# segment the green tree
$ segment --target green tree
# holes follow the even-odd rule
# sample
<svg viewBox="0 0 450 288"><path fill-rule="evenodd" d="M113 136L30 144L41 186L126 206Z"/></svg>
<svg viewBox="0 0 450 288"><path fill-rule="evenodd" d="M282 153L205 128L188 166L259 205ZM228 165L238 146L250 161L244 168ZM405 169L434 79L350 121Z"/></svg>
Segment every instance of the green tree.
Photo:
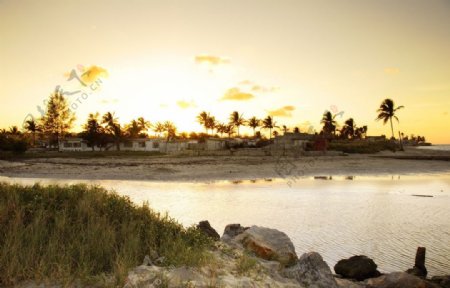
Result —
<svg viewBox="0 0 450 288"><path fill-rule="evenodd" d="M43 132L49 136L50 142L57 142L59 148L60 139L66 135L72 127L75 117L74 113L70 109L68 103L66 99L63 95L61 90L57 89L50 97L47 106L47 111L45 115L41 118L41 124Z"/></svg>
<svg viewBox="0 0 450 288"><path fill-rule="evenodd" d="M237 135L239 138L240 134L240 126L244 125L245 123L245 121L243 117L243 114L239 114L238 111L235 111L231 113L229 120L229 124L231 124L235 127L237 127Z"/></svg>
<svg viewBox="0 0 450 288"><path fill-rule="evenodd" d="M210 118L210 114L205 111L203 111L197 116L197 120L205 129L206 134L208 134L208 125L209 127L208 119Z"/></svg>
<svg viewBox="0 0 450 288"><path fill-rule="evenodd" d="M263 118L262 125L263 123L262 128L267 129L269 129L269 139L271 139L272 135L272 129L277 128L276 123L273 118L273 117L269 115L264 120Z"/></svg>
<svg viewBox="0 0 450 288"><path fill-rule="evenodd" d="M165 132L165 128L163 123L159 122L157 122L154 126L154 127L153 131L154 130L158 137L161 137L161 133Z"/></svg>
<svg viewBox="0 0 450 288"><path fill-rule="evenodd" d="M247 125L253 129L254 138L256 135L256 128L261 126L261 120L257 119L255 116L251 118L247 121Z"/></svg>
<svg viewBox="0 0 450 288"><path fill-rule="evenodd" d="M120 151L120 142L123 138L121 126L118 121L118 117L115 117L114 113L108 112L103 115L102 120L102 124L104 124L105 131L113 138L116 146L116 150Z"/></svg>
<svg viewBox="0 0 450 288"><path fill-rule="evenodd" d="M30 119L25 122L25 127L24 125L25 130L32 134L32 143L34 147L35 145L36 137L36 133L40 131L41 131L41 127L38 125L34 119Z"/></svg>
<svg viewBox="0 0 450 288"><path fill-rule="evenodd" d="M401 106L395 107L394 102L392 99L384 99L377 111L378 113L376 120L383 120L383 124L386 124L389 120L391 126L392 138L395 139L394 134L394 130L393 125L392 118L395 118L399 123L399 118L395 115L397 111L405 107Z"/></svg>
<svg viewBox="0 0 450 288"><path fill-rule="evenodd" d="M331 115L333 114L329 111L325 111L323 115L321 120L321 124L323 124L323 128L322 131L327 135L335 135L336 133L337 123L335 119L336 115Z"/></svg>
<svg viewBox="0 0 450 288"><path fill-rule="evenodd" d="M95 146L101 147L102 145L105 141L105 134L104 136L105 131L101 124L99 120L99 114L98 112L96 113L90 113L88 116L87 122L83 125L83 129L84 129L81 133L81 137L85 140L86 140L88 144L92 149L93 152L95 150Z"/></svg>

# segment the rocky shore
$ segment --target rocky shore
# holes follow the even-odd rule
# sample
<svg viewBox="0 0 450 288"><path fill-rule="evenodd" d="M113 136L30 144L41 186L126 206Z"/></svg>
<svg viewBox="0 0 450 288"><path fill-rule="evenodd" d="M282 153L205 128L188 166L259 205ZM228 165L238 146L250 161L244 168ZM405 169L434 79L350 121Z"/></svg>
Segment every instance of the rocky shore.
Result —
<svg viewBox="0 0 450 288"><path fill-rule="evenodd" d="M383 274L378 271L376 263L368 257L363 255L358 255L339 261L334 267L334 273L318 252L311 252L305 253L298 257L292 242L286 234L277 230L258 226L244 227L239 224L233 224L227 225L221 237L210 225L208 221L203 221L198 224L198 228L204 233L216 241L211 253L212 259L209 264L201 268L187 267L163 267L164 258L157 255L147 255L143 264L129 272L124 288L142 287L288 287L335 288L345 287L352 288L450 288L450 275L427 278L427 273L425 265L425 248L419 246L413 268L407 271Z"/></svg>

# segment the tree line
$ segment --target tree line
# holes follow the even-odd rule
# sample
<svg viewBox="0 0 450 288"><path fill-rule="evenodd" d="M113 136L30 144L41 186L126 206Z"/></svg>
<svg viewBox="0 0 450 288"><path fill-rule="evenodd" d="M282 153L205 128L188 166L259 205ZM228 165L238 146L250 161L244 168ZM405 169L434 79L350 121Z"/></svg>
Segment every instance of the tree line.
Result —
<svg viewBox="0 0 450 288"><path fill-rule="evenodd" d="M110 143L114 143L120 150L120 142L127 139L149 137L149 131L155 131L154 137L163 137L168 141L176 139L197 139L211 137L222 137L226 135L231 138L234 134L241 138L240 128L246 126L252 129L254 138L263 138L262 129L268 130L269 140L274 136L280 135L277 129L285 133L291 131L286 125L278 126L273 116L269 115L262 120L254 116L245 120L243 113L233 111L226 122L219 121L208 112L202 111L196 118L197 122L205 128L205 133L186 132L178 133L177 128L173 122L169 121L152 123L141 116L132 120L127 125L121 125L114 112L106 112L103 116L98 113L90 113L78 136L84 139L93 150L95 146L104 147ZM31 143L35 146L37 134L45 136L49 145L58 146L61 139L69 134L75 120L75 116L61 90L55 90L49 98L45 115L38 119L29 119L24 123L23 128L31 137ZM315 133L330 140L335 139L360 139L365 137L368 129L366 125L358 127L353 118L346 119L341 127L336 120L336 114L333 115L330 111L324 111L321 121L322 127L320 133ZM395 138L392 119L398 120L397 112L405 106L395 107L393 99L385 99L377 110L378 114L376 120L381 120L385 124L390 123L393 138ZM21 132L17 126L13 126L8 131L4 129L0 130L0 150L15 150L9 146L16 145L19 150L24 146L19 140ZM299 127L293 127L293 133L300 133Z"/></svg>

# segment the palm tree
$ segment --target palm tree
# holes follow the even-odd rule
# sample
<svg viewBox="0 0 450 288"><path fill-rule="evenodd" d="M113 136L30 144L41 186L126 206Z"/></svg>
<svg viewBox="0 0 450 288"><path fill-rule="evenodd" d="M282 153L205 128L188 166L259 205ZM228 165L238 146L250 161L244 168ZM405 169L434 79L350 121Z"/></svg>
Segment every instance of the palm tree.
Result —
<svg viewBox="0 0 450 288"><path fill-rule="evenodd" d="M266 129L269 129L269 139L271 139L272 133L272 129L278 127L277 125L276 127L276 122L274 121L272 116L268 116L261 122L263 123L262 127Z"/></svg>
<svg viewBox="0 0 450 288"><path fill-rule="evenodd" d="M142 130L142 126L140 125L138 121L134 120L133 120L127 125L126 125L125 129L127 133L130 138L137 138Z"/></svg>
<svg viewBox="0 0 450 288"><path fill-rule="evenodd" d="M210 118L210 114L205 111L202 111L197 117L197 121L205 128L206 134L208 134L208 119Z"/></svg>
<svg viewBox="0 0 450 288"><path fill-rule="evenodd" d="M403 106L399 106L395 108L394 101L391 99L385 99L381 104L377 111L378 113L376 120L383 120L383 124L386 124L388 120L389 121L391 126L392 138L395 139L394 134L394 132L392 118L395 118L399 123L399 121L398 117L394 114L401 109L405 107Z"/></svg>
<svg viewBox="0 0 450 288"><path fill-rule="evenodd" d="M139 117L137 120L139 127L141 128L141 132L144 132L146 136L147 134L148 129L150 129L152 125L151 126L151 122L146 120L142 117Z"/></svg>
<svg viewBox="0 0 450 288"><path fill-rule="evenodd" d="M105 126L106 131L114 138L117 150L120 151L120 142L122 138L122 130L117 117L115 117L114 113L108 112L103 115L102 120L102 124L106 125Z"/></svg>
<svg viewBox="0 0 450 288"><path fill-rule="evenodd" d="M32 133L32 141L34 147L35 145L36 132L42 131L39 125L33 120L35 119L30 119L25 122L25 127L24 127L28 132Z"/></svg>
<svg viewBox="0 0 450 288"><path fill-rule="evenodd" d="M227 124L229 125L225 125L224 129L224 133L228 134L228 137L231 138L231 137L234 132L234 126L231 124Z"/></svg>
<svg viewBox="0 0 450 288"><path fill-rule="evenodd" d="M261 126L261 120L260 120L255 117L250 118L247 122L247 125L252 128L253 128L254 136L255 138L256 134L256 128Z"/></svg>
<svg viewBox="0 0 450 288"><path fill-rule="evenodd" d="M206 120L205 126L207 129L211 129L211 134L214 134L214 130L216 127L216 121L214 116L209 116L208 114L208 118Z"/></svg>
<svg viewBox="0 0 450 288"><path fill-rule="evenodd" d="M226 133L227 131L227 127L226 127L227 125L223 123L217 123L215 127L217 131L217 133L219 133L221 137L223 137L223 133Z"/></svg>
<svg viewBox="0 0 450 288"><path fill-rule="evenodd" d="M283 130L283 132L285 135L288 131L289 133L289 128L285 125L282 126Z"/></svg>
<svg viewBox="0 0 450 288"><path fill-rule="evenodd" d="M12 135L20 135L20 132L17 126L11 126L9 129L9 134Z"/></svg>
<svg viewBox="0 0 450 288"><path fill-rule="evenodd" d="M347 139L351 138L352 139L354 138L356 129L356 126L353 118L350 118L345 121L344 126L343 126L341 131L341 135Z"/></svg>
<svg viewBox="0 0 450 288"><path fill-rule="evenodd" d="M94 152L96 144L97 145L101 147L100 143L101 144L105 144L101 142L105 140L104 134L104 130L100 123L98 119L99 118L99 114L98 112L94 114L92 113L91 112L88 116L87 122L86 123L83 127L84 131L80 133L82 138L88 142L92 149Z"/></svg>
<svg viewBox="0 0 450 288"><path fill-rule="evenodd" d="M243 114L240 114L236 111L235 111L231 113L229 120L230 120L229 124L231 124L237 127L237 132L238 138L240 134L239 131L239 127L245 124L245 121L243 117Z"/></svg>
<svg viewBox="0 0 450 288"><path fill-rule="evenodd" d="M165 130L164 124L160 122L157 122L154 127L155 134L156 132L159 138L161 135Z"/></svg>
<svg viewBox="0 0 450 288"><path fill-rule="evenodd" d="M322 125L323 123L323 132L329 135L331 134L335 135L336 131L337 123L335 119L336 115L331 115L333 114L329 111L325 111L322 118L321 123Z"/></svg>
<svg viewBox="0 0 450 288"><path fill-rule="evenodd" d="M176 126L170 121L165 121L163 125L164 125L165 131L167 134L167 142L171 139L175 138L176 134L176 130L177 130Z"/></svg>

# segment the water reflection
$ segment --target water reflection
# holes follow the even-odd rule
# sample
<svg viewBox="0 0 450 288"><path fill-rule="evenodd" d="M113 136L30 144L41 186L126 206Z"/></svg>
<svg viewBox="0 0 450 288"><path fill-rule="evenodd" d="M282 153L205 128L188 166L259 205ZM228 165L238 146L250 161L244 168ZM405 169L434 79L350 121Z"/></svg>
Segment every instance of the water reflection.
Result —
<svg viewBox="0 0 450 288"><path fill-rule="evenodd" d="M240 223L245 226L256 225L276 228L288 234L294 243L298 254L310 251L318 251L331 266L341 259L357 254L364 254L374 259L382 272L403 271L413 266L416 247L421 246L427 247L427 268L430 275L448 274L450 270L450 208L450 175L436 176L425 176L409 175L401 178L359 176L351 181L346 181L348 176L332 176L333 181L316 181L312 178L299 179L290 188L283 179L240 180L236 184L226 181L218 181L210 183L163 183L140 181L115 181L109 180L87 181L24 179L8 179L0 176L0 180L16 181L27 184L33 184L38 180L44 183L60 183L69 184L82 182L101 185L127 196L136 203L148 201L153 208L159 211L168 213L187 227L202 220L209 220L212 225L220 234L228 223ZM434 197L411 197L411 195L429 195Z"/></svg>

